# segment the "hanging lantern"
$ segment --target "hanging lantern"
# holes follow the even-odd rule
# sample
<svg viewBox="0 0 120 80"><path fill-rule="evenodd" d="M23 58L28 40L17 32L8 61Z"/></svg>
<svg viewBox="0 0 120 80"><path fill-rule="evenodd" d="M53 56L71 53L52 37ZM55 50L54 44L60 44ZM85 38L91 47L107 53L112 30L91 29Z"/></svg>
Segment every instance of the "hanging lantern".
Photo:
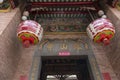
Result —
<svg viewBox="0 0 120 80"><path fill-rule="evenodd" d="M115 33L115 30L112 23L110 22L111 21L105 18L101 18L99 19L98 19L89 24L89 26L87 28L87 32L89 36L94 42L101 43L101 42L105 44L106 45L107 45L111 42L110 41L113 37Z"/></svg>
<svg viewBox="0 0 120 80"><path fill-rule="evenodd" d="M23 46L27 48L28 47L32 45L35 45L42 39L43 29L40 24L34 21L30 20L25 20L27 21L23 21L23 22L19 24L19 29L18 27L17 35L18 39L22 42Z"/></svg>

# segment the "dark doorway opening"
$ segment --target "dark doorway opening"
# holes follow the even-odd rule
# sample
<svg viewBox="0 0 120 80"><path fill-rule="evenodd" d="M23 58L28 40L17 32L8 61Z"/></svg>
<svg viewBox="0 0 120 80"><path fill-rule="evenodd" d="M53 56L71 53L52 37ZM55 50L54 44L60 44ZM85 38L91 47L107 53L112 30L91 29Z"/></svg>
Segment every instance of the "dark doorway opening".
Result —
<svg viewBox="0 0 120 80"><path fill-rule="evenodd" d="M41 67L42 65L40 76L38 80L94 80L93 77L90 66L88 59L88 57L86 56L67 56L65 57L61 56L63 57L59 56L51 56L47 57L42 57L42 63Z"/></svg>

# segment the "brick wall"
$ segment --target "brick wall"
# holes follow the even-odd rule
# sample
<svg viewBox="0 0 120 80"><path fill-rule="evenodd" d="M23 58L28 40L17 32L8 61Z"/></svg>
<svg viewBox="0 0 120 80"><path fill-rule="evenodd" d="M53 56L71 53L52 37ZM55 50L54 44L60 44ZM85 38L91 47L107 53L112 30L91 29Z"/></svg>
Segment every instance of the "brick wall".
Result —
<svg viewBox="0 0 120 80"><path fill-rule="evenodd" d="M18 62L21 56L20 51L20 47L16 38L16 31L18 24L20 21L20 11L17 7L16 9L11 11L12 12L6 13L0 13L0 80L14 80L12 79L15 72L17 68Z"/></svg>

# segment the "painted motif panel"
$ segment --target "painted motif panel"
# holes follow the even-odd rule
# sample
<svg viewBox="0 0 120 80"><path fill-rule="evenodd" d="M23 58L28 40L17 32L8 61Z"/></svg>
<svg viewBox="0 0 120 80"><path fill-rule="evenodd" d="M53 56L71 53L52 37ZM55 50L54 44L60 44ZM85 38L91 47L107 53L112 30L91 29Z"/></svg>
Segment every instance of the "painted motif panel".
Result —
<svg viewBox="0 0 120 80"><path fill-rule="evenodd" d="M90 23L90 19L87 18L90 18L85 15L81 15L81 18L51 18L43 19L39 18L41 19L37 18L40 20L37 20L42 26L44 30L45 33L56 33L56 32L60 33L67 32L67 33L72 32L77 33L75 32L79 33L82 32L86 32L86 28L89 24ZM50 14L54 16L56 14ZM67 13L66 17L68 15ZM64 13L63 16L65 15ZM78 16L80 15L79 13ZM69 16L71 16L70 14Z"/></svg>

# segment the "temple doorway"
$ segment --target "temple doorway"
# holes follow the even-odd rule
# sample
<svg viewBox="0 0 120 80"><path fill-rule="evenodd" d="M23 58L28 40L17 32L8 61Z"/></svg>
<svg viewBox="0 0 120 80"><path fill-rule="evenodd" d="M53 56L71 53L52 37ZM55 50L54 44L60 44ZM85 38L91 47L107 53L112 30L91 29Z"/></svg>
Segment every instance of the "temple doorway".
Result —
<svg viewBox="0 0 120 80"><path fill-rule="evenodd" d="M30 80L103 80L103 79L99 70L98 64L97 63L95 57L88 40L87 38L84 38L80 39L63 39L65 40L59 39L49 40L43 41L35 52L33 59L30 75ZM85 41L87 42L84 42Z"/></svg>
<svg viewBox="0 0 120 80"><path fill-rule="evenodd" d="M65 56L67 57L63 56L65 57L58 56L54 56L42 57L42 63L41 72L40 76L38 80L94 80L93 77L89 63L87 55L85 56Z"/></svg>

